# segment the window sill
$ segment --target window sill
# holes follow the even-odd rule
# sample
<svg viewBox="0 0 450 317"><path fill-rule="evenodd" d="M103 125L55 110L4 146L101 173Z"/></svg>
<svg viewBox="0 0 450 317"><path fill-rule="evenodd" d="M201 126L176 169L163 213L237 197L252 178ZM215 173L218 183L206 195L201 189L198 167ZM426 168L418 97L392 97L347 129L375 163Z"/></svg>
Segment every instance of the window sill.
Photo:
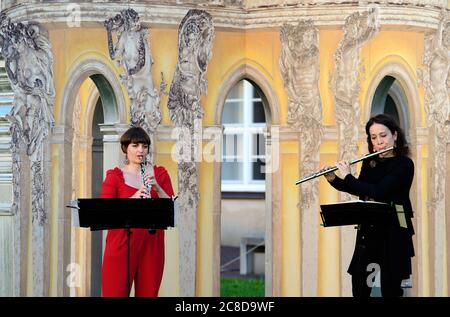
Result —
<svg viewBox="0 0 450 317"><path fill-rule="evenodd" d="M251 199L258 200L265 199L265 192L241 192L225 191L227 192L222 191L221 196L222 199Z"/></svg>

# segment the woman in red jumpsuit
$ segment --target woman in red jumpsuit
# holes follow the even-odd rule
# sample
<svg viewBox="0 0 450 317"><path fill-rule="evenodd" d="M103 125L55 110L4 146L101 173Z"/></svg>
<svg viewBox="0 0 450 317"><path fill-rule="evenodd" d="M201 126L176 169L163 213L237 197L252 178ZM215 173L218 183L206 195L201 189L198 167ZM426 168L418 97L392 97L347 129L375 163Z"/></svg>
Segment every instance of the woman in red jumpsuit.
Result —
<svg viewBox="0 0 450 317"><path fill-rule="evenodd" d="M140 172L140 164L145 161L150 144L150 139L146 132L140 127L132 127L123 134L120 141L122 150L126 155L126 165L122 168L117 167L107 171L102 187L101 198L108 198L167 198L174 195L170 177L165 168L160 166L154 166L154 177L146 174L147 181L152 187L150 194L143 184ZM134 280L135 296L140 297L144 296L157 297L162 278L164 266L164 230L157 230L153 234L147 229L131 229L130 246L130 288ZM108 231L102 269L102 292L104 297L129 297L130 290L127 286L127 229L114 229Z"/></svg>

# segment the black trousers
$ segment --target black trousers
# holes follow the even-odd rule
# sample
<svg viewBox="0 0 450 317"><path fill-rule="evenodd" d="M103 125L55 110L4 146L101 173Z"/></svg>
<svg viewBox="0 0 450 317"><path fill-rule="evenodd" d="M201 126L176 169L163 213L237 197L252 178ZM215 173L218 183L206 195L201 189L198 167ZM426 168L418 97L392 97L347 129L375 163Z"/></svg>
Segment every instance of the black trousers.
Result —
<svg viewBox="0 0 450 317"><path fill-rule="evenodd" d="M402 279L396 278L398 277L389 276L389 274L383 274L382 268L380 274L380 279L381 293L383 297L399 297L403 296L403 290L401 286ZM352 274L352 292L354 297L364 298L370 297L371 292L372 288L370 282L368 279L370 272L363 272L363 274Z"/></svg>

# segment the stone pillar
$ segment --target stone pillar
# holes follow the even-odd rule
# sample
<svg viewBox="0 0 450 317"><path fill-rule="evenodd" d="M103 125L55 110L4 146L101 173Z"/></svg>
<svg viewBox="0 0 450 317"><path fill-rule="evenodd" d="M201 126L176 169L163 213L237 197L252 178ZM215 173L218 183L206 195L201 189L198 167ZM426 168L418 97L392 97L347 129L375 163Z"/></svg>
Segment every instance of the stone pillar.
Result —
<svg viewBox="0 0 450 317"><path fill-rule="evenodd" d="M360 119L360 108L359 101L360 85L359 81L363 74L363 70L361 67L361 51L364 44L378 33L380 26L378 16L378 9L374 7L363 13L355 12L347 17L343 28L344 36L339 44L334 56L335 58L335 69L330 82L334 97L335 116L336 116L339 134L338 135L338 160L345 160L349 161L357 156L358 152L358 148ZM351 286L349 277L346 271L352 254L352 239L351 228L341 227L341 295L346 296L351 296ZM344 193L340 193L340 200L343 201L351 199L351 195Z"/></svg>
<svg viewBox="0 0 450 317"><path fill-rule="evenodd" d="M58 166L56 178L58 186L56 211L57 213L57 226L58 230L57 239L57 251L58 257L57 261L56 292L57 296L70 296L70 291L66 280L69 274L67 270L71 260L71 210L65 206L72 200L72 152L73 130L69 127L59 126L54 128L52 139L55 151L55 154L58 158Z"/></svg>
<svg viewBox="0 0 450 317"><path fill-rule="evenodd" d="M170 116L175 126L175 133L177 137L178 180L179 199L178 197L179 208L176 218L179 231L180 263L180 296L196 296L197 249L197 222L199 198L198 181L198 163L199 145L201 141L203 109L200 103L201 95L207 92L207 82L205 78L207 65L212 55L212 43L214 35L214 28L211 15L205 11L192 9L186 15L180 23L178 37L178 61L170 89L168 105Z"/></svg>
<svg viewBox="0 0 450 317"><path fill-rule="evenodd" d="M122 151L120 145L120 138L125 131L129 129L130 126L126 124L110 123L105 123L100 125L100 130L103 134L104 152L103 158L104 157L103 165L104 173L104 178L106 175L106 171L117 166L123 165L125 157L125 155Z"/></svg>

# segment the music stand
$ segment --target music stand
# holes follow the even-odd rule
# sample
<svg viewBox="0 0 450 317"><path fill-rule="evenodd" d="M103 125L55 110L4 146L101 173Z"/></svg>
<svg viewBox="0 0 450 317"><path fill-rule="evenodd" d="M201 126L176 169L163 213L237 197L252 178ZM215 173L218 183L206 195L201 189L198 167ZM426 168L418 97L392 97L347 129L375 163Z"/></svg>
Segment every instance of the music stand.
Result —
<svg viewBox="0 0 450 317"><path fill-rule="evenodd" d="M398 222L396 211L392 205L385 203L370 201L363 201L360 200L356 201L351 201L333 204L327 204L321 205L321 216L324 227L338 226L353 225L357 225L367 223L378 223L387 221L395 218Z"/></svg>
<svg viewBox="0 0 450 317"><path fill-rule="evenodd" d="M127 290L130 291L130 240L131 228L139 228L152 230L157 229L166 229L169 227L174 227L175 219L174 215L176 207L176 197L172 198L158 198L140 199L118 198L103 198L81 199L73 200L68 207L72 208L72 218L73 226L88 228L92 231L98 230L117 229L127 229Z"/></svg>

